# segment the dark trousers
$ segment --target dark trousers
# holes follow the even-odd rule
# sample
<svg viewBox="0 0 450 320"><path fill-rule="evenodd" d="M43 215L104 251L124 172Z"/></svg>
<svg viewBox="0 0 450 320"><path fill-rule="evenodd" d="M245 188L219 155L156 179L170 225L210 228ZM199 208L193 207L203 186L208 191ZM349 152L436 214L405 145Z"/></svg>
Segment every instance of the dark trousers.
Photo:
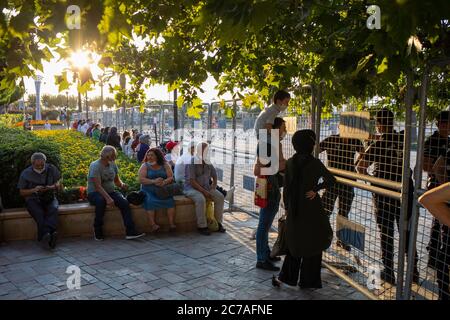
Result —
<svg viewBox="0 0 450 320"><path fill-rule="evenodd" d="M354 192L354 188L343 184L336 183L330 188L325 191L322 197L322 202L324 209L327 214L331 216L333 212L334 206L337 198L339 198L338 207L338 214L342 216L347 218L350 211L355 194Z"/></svg>
<svg viewBox="0 0 450 320"><path fill-rule="evenodd" d="M381 234L381 247L383 264L386 272L394 272L394 222L396 222L398 230L400 230L400 215L401 201L380 195L374 195L374 202L376 218L378 227ZM409 224L412 214L412 197L410 191L409 204L409 209L407 215L407 221ZM407 255L409 243L410 231L407 229L406 236L406 241L405 252ZM414 261L414 271L417 272L417 264L418 258L416 250Z"/></svg>
<svg viewBox="0 0 450 320"><path fill-rule="evenodd" d="M449 288L450 282L450 278L449 274L450 270L450 228L446 226L442 226L442 239L441 247L438 254L437 269L437 280L439 288L439 300L450 300L450 292Z"/></svg>
<svg viewBox="0 0 450 320"><path fill-rule="evenodd" d="M108 193L110 197L114 200L114 204L120 209L127 234L134 232L135 230L134 222L133 222L131 214L131 210L128 202L121 193L117 192ZM95 211L94 230L101 230L103 226L105 209L106 209L106 201L100 193L96 192L92 192L88 194L88 199L91 205L95 205Z"/></svg>
<svg viewBox="0 0 450 320"><path fill-rule="evenodd" d="M288 253L285 258L278 279L284 283L293 286L297 285L300 272L300 280L298 284L301 288L322 288L321 275L322 253L314 256L308 257L293 257Z"/></svg>
<svg viewBox="0 0 450 320"><path fill-rule="evenodd" d="M52 233L56 231L57 227L58 202L55 198L50 204L44 204L37 198L30 198L26 200L26 207L32 218L36 221L37 227L38 240L39 242L46 233Z"/></svg>
<svg viewBox="0 0 450 320"><path fill-rule="evenodd" d="M427 248L429 256L429 265L432 266L436 266L440 249L442 245L441 240L441 226L442 226L439 221L435 218L433 218L433 223L430 232L430 239Z"/></svg>

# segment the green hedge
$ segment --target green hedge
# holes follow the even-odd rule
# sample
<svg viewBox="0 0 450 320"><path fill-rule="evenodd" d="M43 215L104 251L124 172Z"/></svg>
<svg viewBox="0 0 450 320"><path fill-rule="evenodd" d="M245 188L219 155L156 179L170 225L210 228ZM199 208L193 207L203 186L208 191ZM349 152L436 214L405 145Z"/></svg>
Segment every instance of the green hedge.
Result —
<svg viewBox="0 0 450 320"><path fill-rule="evenodd" d="M0 166L1 170L0 177L0 194L5 208L23 207L24 203L24 199L19 194L17 187L18 180L21 172L30 165L30 161L31 155L35 152L42 152L47 156L48 162L53 164L60 169L61 160L58 147L55 143L36 136L30 132L19 129L7 128L0 125Z"/></svg>

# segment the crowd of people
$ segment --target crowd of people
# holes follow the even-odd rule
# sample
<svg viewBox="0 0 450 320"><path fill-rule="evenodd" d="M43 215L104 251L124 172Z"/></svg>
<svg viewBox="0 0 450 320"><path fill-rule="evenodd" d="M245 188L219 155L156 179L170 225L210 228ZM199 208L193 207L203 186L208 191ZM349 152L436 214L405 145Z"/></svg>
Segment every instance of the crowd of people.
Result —
<svg viewBox="0 0 450 320"><path fill-rule="evenodd" d="M289 92L279 91L274 95L273 104L261 112L255 124L255 132L258 139L257 160L254 166L254 176L266 178L267 184L267 203L261 207L256 235L256 268L281 272L272 279L272 284L278 288L283 283L289 285L298 285L302 288L322 288L321 276L322 254L332 243L333 235L330 218L338 198L338 215L348 219L355 193L353 187L338 182L321 161L312 155L315 146L327 154L327 167L367 175L369 167L374 167L372 176L397 183L402 181L403 169L403 133L394 130L394 114L386 109L378 110L375 118L378 134L365 144L359 140L333 135L319 142L313 130L298 130L292 137L292 144L295 154L289 159L285 159L282 151L281 142L286 136L286 123L280 115L288 106L290 99ZM151 232L155 232L161 227L156 223L155 212L162 209L166 212L170 226L170 231L176 231L174 195L182 193L194 201L199 234L210 235L206 217L207 202L212 202L214 206L214 216L218 223L218 232L227 232L223 226L223 212L225 197L217 185L217 175L215 167L206 160L209 146L203 142L196 144L192 142L183 151L179 142L171 141L163 146L151 146L151 138L134 130L119 135L116 127L104 127L89 120L73 122L73 129L105 144L98 160L91 163L87 180L88 201L95 206L94 236L96 240L103 240L103 217L107 206L116 206L121 210L126 231L126 239L135 239L145 235L136 229L131 216L129 202L117 189L127 190L127 186L122 182L115 160L119 151L141 163L138 174L141 185L142 204L149 218ZM440 300L449 299L450 238L449 234L450 210L446 203L450 194L450 176L447 172L446 161L450 156L450 112L444 111L437 118L438 131L425 141L424 169L429 175L428 189L436 188L436 192L430 195L425 194L420 200L436 217L431 232L429 250L429 266L437 270ZM58 189L60 174L57 168L46 163L45 155L36 152L31 159L32 165L21 174L18 188L27 201L27 209L38 225L38 240L53 248L56 243L57 200L51 196L46 201L43 195ZM380 235L380 244L383 267L380 275L382 280L395 286L394 247L394 224L400 225L400 200L374 193L373 198L376 221ZM286 212L285 244L287 252L281 270L276 264L282 258L271 254L268 238L269 231L282 201ZM412 218L413 182L410 177L409 186L407 221ZM417 251L413 258L413 282L418 283L419 277ZM337 245L347 251L351 250L350 244L338 239ZM275 168L274 172L267 174L269 168ZM408 254L408 240L405 247ZM409 231L405 234L409 241Z"/></svg>
<svg viewBox="0 0 450 320"><path fill-rule="evenodd" d="M329 220L338 198L338 215L347 218L351 209L355 192L353 187L339 183L320 161L311 156L317 139L312 130L298 130L292 137L292 144L296 153L289 160L285 160L280 145L276 149L271 136L275 130L280 141L285 137L284 120L278 116L287 108L290 97L289 93L281 90L275 94L273 104L261 112L255 124L255 133L259 141L257 150L258 160L254 168L254 174L259 177L262 168L271 166L271 162L276 161L278 169L276 173L266 176L268 187L267 204L260 209L259 222L256 234L257 268L273 271L280 270L275 264L280 258L271 254L268 242L268 232L280 207L280 188L283 187L283 201L287 216L284 237L287 252L279 275L272 280L272 284L278 287L283 283L304 288L322 288L320 273L322 254L331 244L333 235ZM436 192L430 192L421 197L420 201L436 217L430 232L429 255L428 267L436 269L440 300L449 300L450 235L449 231L450 209L448 205L450 198L450 173L447 168L450 157L450 111L442 111L436 119L438 130L425 141L424 160L423 170L429 173L428 189L437 188ZM372 175L377 178L394 182L401 182L403 173L403 150L404 134L394 130L394 115L388 108L377 111L375 118L377 135L371 136L366 148L361 140L333 135L318 143L319 152L326 152L328 167L368 175L370 166L374 168ZM373 193L374 212L380 235L380 244L383 267L379 279L395 286L394 247L394 239L395 223L400 230L400 200L384 195ZM414 188L411 169L409 175L408 201L406 217L408 225L412 217ZM415 250L413 260L412 282L419 283L418 258ZM352 250L350 244L338 239L336 245L348 251ZM405 253L408 254L410 231L408 227L406 234ZM259 155L259 146L267 144L268 154ZM320 189L324 189L322 196L317 196Z"/></svg>

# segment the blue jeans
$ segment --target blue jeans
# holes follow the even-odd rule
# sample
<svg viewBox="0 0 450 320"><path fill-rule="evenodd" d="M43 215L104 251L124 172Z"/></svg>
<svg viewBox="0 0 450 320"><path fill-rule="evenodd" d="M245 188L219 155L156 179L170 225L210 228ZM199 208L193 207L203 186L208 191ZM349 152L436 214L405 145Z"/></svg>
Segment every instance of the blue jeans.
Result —
<svg viewBox="0 0 450 320"><path fill-rule="evenodd" d="M264 208L260 209L259 217L259 221L256 234L256 244L257 262L263 262L269 259L270 251L268 240L268 236L270 228L277 213L279 209L279 205L281 196L278 184L276 181L276 176L269 176L269 181L272 186L268 196L268 205Z"/></svg>
<svg viewBox="0 0 450 320"><path fill-rule="evenodd" d="M114 204L120 209L127 234L133 233L135 230L135 226L131 214L131 210L128 202L121 193L117 192L108 193L110 197L114 200ZM103 226L103 220L106 207L106 201L102 195L98 192L90 192L88 195L88 199L91 205L95 205L95 211L94 230L101 230Z"/></svg>

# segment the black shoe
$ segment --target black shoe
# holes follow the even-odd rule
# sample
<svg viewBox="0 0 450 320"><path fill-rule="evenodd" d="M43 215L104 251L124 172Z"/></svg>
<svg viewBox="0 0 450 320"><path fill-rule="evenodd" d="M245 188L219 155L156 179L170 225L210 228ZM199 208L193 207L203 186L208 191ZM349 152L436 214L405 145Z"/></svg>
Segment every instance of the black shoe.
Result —
<svg viewBox="0 0 450 320"><path fill-rule="evenodd" d="M387 271L386 269L382 271L381 270L380 276L381 280L395 286L396 285L396 281L394 272L392 271Z"/></svg>
<svg viewBox="0 0 450 320"><path fill-rule="evenodd" d="M272 262L276 262L281 261L281 257L278 256L272 257L269 256L268 260Z"/></svg>
<svg viewBox="0 0 450 320"><path fill-rule="evenodd" d="M281 286L281 281L279 281L275 275L273 275L272 280L272 286L277 287L275 288L280 288Z"/></svg>
<svg viewBox="0 0 450 320"><path fill-rule="evenodd" d="M55 249L57 240L58 234L55 230L51 235L51 237L49 241L49 245L51 249Z"/></svg>
<svg viewBox="0 0 450 320"><path fill-rule="evenodd" d="M102 229L94 229L94 239L97 241L103 241L104 239L104 237Z"/></svg>
<svg viewBox="0 0 450 320"><path fill-rule="evenodd" d="M50 243L51 237L50 233L46 233L46 235L45 233L40 241L41 246L45 249L51 248L50 247Z"/></svg>
<svg viewBox="0 0 450 320"><path fill-rule="evenodd" d="M217 232L224 233L226 232L226 230L222 225L221 223L218 223L218 227L219 225Z"/></svg>
<svg viewBox="0 0 450 320"><path fill-rule="evenodd" d="M203 235L207 236L211 235L211 234L208 228L206 227L204 228L198 228L198 232Z"/></svg>
<svg viewBox="0 0 450 320"><path fill-rule="evenodd" d="M127 240L132 240L137 239L141 237L145 236L145 233L140 233L136 231L134 231L127 233L127 234L125 238Z"/></svg>
<svg viewBox="0 0 450 320"><path fill-rule="evenodd" d="M265 260L267 261L261 262L257 262L256 267L257 268L265 270L274 271L279 271L280 269L279 267L275 266L269 261Z"/></svg>

